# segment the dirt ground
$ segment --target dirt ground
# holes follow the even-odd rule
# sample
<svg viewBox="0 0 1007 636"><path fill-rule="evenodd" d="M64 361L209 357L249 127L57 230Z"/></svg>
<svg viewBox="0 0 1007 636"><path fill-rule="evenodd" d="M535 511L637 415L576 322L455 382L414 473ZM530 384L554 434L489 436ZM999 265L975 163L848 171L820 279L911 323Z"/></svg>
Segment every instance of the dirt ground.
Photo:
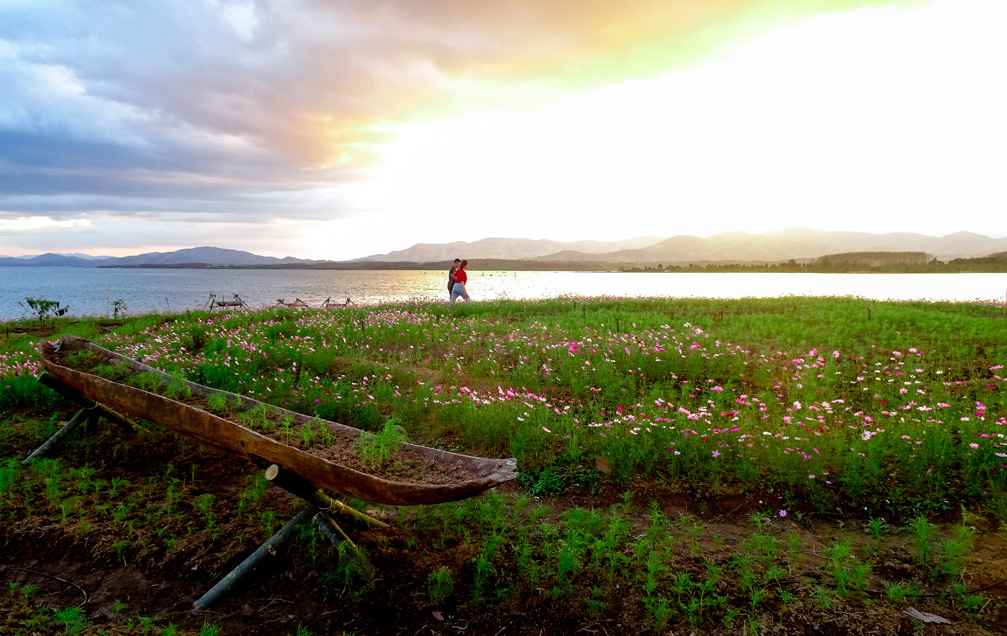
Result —
<svg viewBox="0 0 1007 636"><path fill-rule="evenodd" d="M183 533L170 551L155 541L137 543L117 557L113 544L118 535L103 526L87 532L72 518L61 520L49 513L28 511L0 527L0 581L38 587L37 599L52 607L81 606L92 624L110 634L147 633L129 630L130 619L153 616L160 627L171 624L197 633L206 622L222 628L221 634L356 634L489 636L563 634L614 635L637 634L932 634L953 635L1007 634L1007 551L1003 534L990 524L979 528L976 543L966 561L967 587L988 599L980 611L966 610L954 599L934 589L902 605L887 601L881 582L911 579L910 537L906 531L892 530L875 553L872 583L863 597L824 607L813 599L814 582L822 580L823 549L841 537L852 537L858 550L869 541L858 520L812 515L772 520L764 531L781 536L794 532L802 538L802 564L779 583L798 599L784 608L772 602L753 610L737 592L724 591L732 606L742 609L729 626L713 620L691 626L675 615L663 631L655 632L643 608L638 584L607 591L608 606L600 611L590 609L588 591L552 597L545 590L521 588L513 568L499 567L497 586L517 591L477 603L466 589L465 578L472 570L472 549L458 542L438 547L428 534L414 533L410 520L396 518L396 508L371 511L390 522L389 530L347 523L347 531L368 552L377 577L366 592L333 579L338 558L329 551L320 556L310 554L304 539L279 549L251 577L202 613L193 614L193 603L262 543L261 531L236 509L238 495L260 468L240 457L167 435L130 437L107 422L99 423L115 433L86 432L58 452L66 466L93 464L102 479L123 478L138 484L197 464L195 488L214 494L221 526L216 538L203 529ZM699 500L642 480L630 486L635 502L657 501L669 519L690 514L705 526L694 546L683 540L676 545L676 565L701 577L704 562L728 563L737 546L754 532L749 513L760 506L753 496ZM608 508L627 490L625 485L541 500L557 513L570 507ZM431 603L426 576L439 563L460 574L454 593L439 605ZM280 523L294 516L304 504L287 493L271 487L260 506L274 510ZM951 624L929 624L903 613L909 607L949 619ZM0 603L0 633L16 619L15 610ZM22 443L3 451L6 457L24 457L33 449ZM497 489L509 498L523 491L514 483ZM648 516L644 505L637 514L641 522Z"/></svg>

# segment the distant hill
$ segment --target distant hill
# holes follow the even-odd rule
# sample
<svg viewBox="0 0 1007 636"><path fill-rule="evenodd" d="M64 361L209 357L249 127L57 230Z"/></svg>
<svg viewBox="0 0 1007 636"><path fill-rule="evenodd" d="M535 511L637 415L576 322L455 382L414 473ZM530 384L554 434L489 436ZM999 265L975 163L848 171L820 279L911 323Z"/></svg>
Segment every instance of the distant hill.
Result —
<svg viewBox="0 0 1007 636"><path fill-rule="evenodd" d="M312 262L305 259L297 259L286 257L282 259L256 255L248 252L212 247L199 247L178 250L173 252L161 253L150 253L114 259L116 265L124 266L137 265L176 265L192 263L204 263L214 266L246 266Z"/></svg>
<svg viewBox="0 0 1007 636"><path fill-rule="evenodd" d="M93 259L89 260L75 256L48 253L29 258L20 257L16 258L4 257L0 258L0 266L44 266L48 267L57 266L80 267L94 267L98 261Z"/></svg>
<svg viewBox="0 0 1007 636"><path fill-rule="evenodd" d="M1007 238L993 238L969 232L959 232L940 237L929 236L913 233L889 233L879 234L814 230L805 228L796 228L768 234L814 247L823 254L827 253L865 251L889 251L893 252L920 251L927 252L939 260L944 261L954 258L972 258L1007 250Z"/></svg>
<svg viewBox="0 0 1007 636"><path fill-rule="evenodd" d="M641 237L618 241L582 241L570 242L505 238L488 238L477 241L436 244L418 244L403 250L346 261L327 261L259 256L248 252L212 247L199 247L167 252L155 252L126 257L91 258L78 255L46 254L29 258L0 257L0 266L134 267L235 267L349 269L407 269L444 267L455 257L504 267L509 262L511 269L613 269L622 266L677 266L701 263L780 263L790 261L809 261L833 254L892 252L918 252L945 262L955 259L973 259L1007 251L1007 238L996 238L965 232L936 237L912 233L887 233L841 232L796 228L762 234L739 232L722 233L707 238L679 235L668 238Z"/></svg>
<svg viewBox="0 0 1007 636"><path fill-rule="evenodd" d="M823 255L813 247L801 245L797 242L765 235L739 233L720 234L707 238L688 236L676 236L640 249L617 251L599 255L593 254L579 254L568 252L543 256L542 260L602 261L608 263L628 263L632 264L653 263L680 264L698 262L760 262L812 258Z"/></svg>
<svg viewBox="0 0 1007 636"><path fill-rule="evenodd" d="M569 242L507 238L487 238L472 242L455 242L440 244L420 243L407 249L355 259L350 262L451 262L454 258L475 259L503 259L508 260L535 259L562 251L592 255L642 248L659 242L663 239L656 237L640 237L617 241L581 241ZM545 260L556 260L554 257Z"/></svg>
<svg viewBox="0 0 1007 636"><path fill-rule="evenodd" d="M75 255L45 254L30 258L18 258L0 257L0 266L126 267L137 267L194 266L199 265L207 267L237 267L303 264L314 263L318 261L288 257L281 258L262 256L243 251L213 247L198 247L178 250L173 252L154 252L125 257L83 258Z"/></svg>
<svg viewBox="0 0 1007 636"><path fill-rule="evenodd" d="M566 251L542 256L542 260L588 261L631 264L685 264L703 262L778 262L813 259L836 253L863 252L924 252L942 261L958 258L972 258L1007 250L1007 238L996 239L976 234L961 232L942 237L934 237L911 233L876 234L851 232L834 232L805 229L793 229L763 234L752 234L740 232L723 233L706 238L690 236L676 236L640 249L617 251L599 255Z"/></svg>

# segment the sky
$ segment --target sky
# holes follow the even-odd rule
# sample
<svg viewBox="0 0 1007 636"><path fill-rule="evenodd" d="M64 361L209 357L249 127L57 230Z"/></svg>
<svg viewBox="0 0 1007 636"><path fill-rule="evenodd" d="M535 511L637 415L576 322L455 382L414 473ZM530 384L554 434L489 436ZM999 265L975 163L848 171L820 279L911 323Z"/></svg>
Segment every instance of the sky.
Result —
<svg viewBox="0 0 1007 636"><path fill-rule="evenodd" d="M795 227L880 233L906 231L938 236L964 231L1007 237L1007 3L1002 0L600 0L291 0L234 1L220 0L0 0L0 255L19 256L51 252L120 256L209 245L271 256L343 260L408 248L412 245L506 237L571 241L770 231Z"/></svg>

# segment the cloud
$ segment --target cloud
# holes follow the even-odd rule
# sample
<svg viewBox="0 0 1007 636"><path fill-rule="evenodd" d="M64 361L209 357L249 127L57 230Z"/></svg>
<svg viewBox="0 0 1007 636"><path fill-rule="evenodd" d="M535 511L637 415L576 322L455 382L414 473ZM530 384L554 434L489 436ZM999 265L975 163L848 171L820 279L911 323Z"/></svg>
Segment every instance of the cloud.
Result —
<svg viewBox="0 0 1007 636"><path fill-rule="evenodd" d="M203 237L222 230L228 220L261 229L284 219L320 222L391 211L364 187L384 166L402 125L464 116L474 108L532 112L612 84L691 69L729 53L731 46L805 17L868 7L919 7L921 2L887 0L647 0L621 4L606 0L567 0L488 3L465 0L372 0L367 2L182 0L90 3L68 0L5 1L0 7L0 187L0 209L8 215L39 215L60 219L157 218L180 226L206 220L221 224L201 228ZM760 100L760 87L750 86L750 94L737 94L754 111L777 103ZM765 64L795 64L794 73L813 72L799 66L803 51L792 60L765 60ZM730 122L709 130L716 141L732 131ZM813 106L815 96L792 91L795 103ZM162 234L185 243L182 232ZM972 84L955 87L965 97ZM754 115L735 122L759 123ZM143 223L128 226L141 233Z"/></svg>
<svg viewBox="0 0 1007 636"><path fill-rule="evenodd" d="M988 78L1003 75L1007 46L994 27L1005 10L989 0L936 2L922 10L895 6L816 16L725 46L715 58L651 78L621 81L532 114L504 111L399 127L386 181L374 187L375 207L390 209L425 206L449 218L461 218L471 236L523 235L537 238L691 234L708 235L727 230L760 231L798 226L875 231L914 231L941 235L965 229L991 235L1007 234L1003 215L1007 194L1002 180L1007 123L999 114L1007 108L1007 94ZM944 37L948 46L933 46Z"/></svg>

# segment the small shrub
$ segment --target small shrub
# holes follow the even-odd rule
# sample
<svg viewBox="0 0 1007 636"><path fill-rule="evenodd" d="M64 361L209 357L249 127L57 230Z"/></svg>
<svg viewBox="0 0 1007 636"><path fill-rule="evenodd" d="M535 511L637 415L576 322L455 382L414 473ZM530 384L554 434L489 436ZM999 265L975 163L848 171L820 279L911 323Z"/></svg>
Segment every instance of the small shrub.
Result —
<svg viewBox="0 0 1007 636"><path fill-rule="evenodd" d="M191 399L192 395L191 389L186 383L184 378L179 374L174 374L168 383L163 393L165 397L175 400L179 399L184 400Z"/></svg>
<svg viewBox="0 0 1007 636"><path fill-rule="evenodd" d="M230 406L226 395L221 393L210 393L207 397L208 408L215 413L226 413L230 411Z"/></svg>
<svg viewBox="0 0 1007 636"><path fill-rule="evenodd" d="M519 484L528 489L532 495L538 497L558 495L564 491L566 486L566 477L553 466L549 466L537 471L519 473L517 480Z"/></svg>
<svg viewBox="0 0 1007 636"><path fill-rule="evenodd" d="M131 377L129 380L130 385L145 391L152 392L156 392L162 384L162 378L158 374L151 372L142 372Z"/></svg>
<svg viewBox="0 0 1007 636"><path fill-rule="evenodd" d="M58 301L52 301L45 299L39 299L26 297L24 303L19 301L19 305L30 310L36 319L42 324L47 320L66 315L69 309L68 307L62 307Z"/></svg>
<svg viewBox="0 0 1007 636"><path fill-rule="evenodd" d="M276 427L271 417L273 413L273 409L267 405L260 403L251 409L238 414L237 417L247 428L269 431Z"/></svg>
<svg viewBox="0 0 1007 636"><path fill-rule="evenodd" d="M80 349L82 350L74 351L66 356L66 362L68 366L76 368L81 367L86 368L94 364L95 356L92 351L85 349Z"/></svg>
<svg viewBox="0 0 1007 636"><path fill-rule="evenodd" d="M396 418L391 418L386 421L381 431L376 434L365 432L361 434L358 444L358 450L362 462L372 468L379 468L384 466L397 455L400 443L405 443L407 439L401 426L400 427Z"/></svg>
<svg viewBox="0 0 1007 636"><path fill-rule="evenodd" d="M450 571L446 566L442 566L427 576L428 595L431 601L435 605L441 605L453 591L454 587L454 581Z"/></svg>

